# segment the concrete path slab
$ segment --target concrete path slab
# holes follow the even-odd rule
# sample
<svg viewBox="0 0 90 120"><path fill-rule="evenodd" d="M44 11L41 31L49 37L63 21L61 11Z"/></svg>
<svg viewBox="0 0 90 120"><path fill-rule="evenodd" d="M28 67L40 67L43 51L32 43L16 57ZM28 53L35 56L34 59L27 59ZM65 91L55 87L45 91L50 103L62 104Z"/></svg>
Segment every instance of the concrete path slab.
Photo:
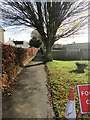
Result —
<svg viewBox="0 0 90 120"><path fill-rule="evenodd" d="M40 59L41 56L39 55L27 66L26 67L19 76L19 78L15 85L14 90L14 94L12 96L8 97L4 97L3 100L3 118L50 118L54 117L52 115L53 111L49 103L47 93L48 95L47 86L46 88L47 81L47 77L44 69L44 65L42 61L42 59ZM39 61L38 60L39 57Z"/></svg>

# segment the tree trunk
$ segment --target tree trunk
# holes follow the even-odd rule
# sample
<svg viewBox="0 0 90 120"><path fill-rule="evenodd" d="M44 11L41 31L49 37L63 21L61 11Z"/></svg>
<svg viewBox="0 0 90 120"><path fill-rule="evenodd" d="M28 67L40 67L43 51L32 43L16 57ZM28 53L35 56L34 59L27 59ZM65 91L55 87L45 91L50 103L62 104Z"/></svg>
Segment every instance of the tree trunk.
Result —
<svg viewBox="0 0 90 120"><path fill-rule="evenodd" d="M53 60L51 52L51 48L53 46L51 46L49 41L46 45L46 51L45 58L45 62L48 62Z"/></svg>

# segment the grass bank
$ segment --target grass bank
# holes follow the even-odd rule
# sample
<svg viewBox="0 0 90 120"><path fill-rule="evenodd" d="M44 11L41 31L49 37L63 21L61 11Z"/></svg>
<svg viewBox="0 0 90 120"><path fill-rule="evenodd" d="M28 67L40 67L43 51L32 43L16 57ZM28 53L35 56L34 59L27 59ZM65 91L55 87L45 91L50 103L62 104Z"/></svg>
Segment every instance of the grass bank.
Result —
<svg viewBox="0 0 90 120"><path fill-rule="evenodd" d="M54 109L57 114L60 118L64 117L65 110L68 98L69 91L72 86L74 89L75 102L76 108L77 118L81 117L80 112L79 102L77 88L77 84L84 84L88 83L88 78L90 75L90 69L86 68L84 73L79 73L76 71L76 67L77 69L75 62L77 61L59 61L53 60L55 61L49 62L46 64L48 71L48 76L49 88L48 86L50 93L51 91L53 105L54 107ZM85 117L88 117L88 115L85 115ZM84 61L87 62L89 61Z"/></svg>

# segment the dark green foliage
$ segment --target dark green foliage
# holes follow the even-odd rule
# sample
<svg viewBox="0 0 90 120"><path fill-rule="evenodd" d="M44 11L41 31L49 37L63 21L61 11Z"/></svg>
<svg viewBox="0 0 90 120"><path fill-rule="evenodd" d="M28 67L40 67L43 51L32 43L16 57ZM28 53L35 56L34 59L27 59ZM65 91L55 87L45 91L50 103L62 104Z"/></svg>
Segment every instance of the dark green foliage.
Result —
<svg viewBox="0 0 90 120"><path fill-rule="evenodd" d="M30 47L34 47L39 48L41 45L42 44L40 40L31 39L29 43Z"/></svg>

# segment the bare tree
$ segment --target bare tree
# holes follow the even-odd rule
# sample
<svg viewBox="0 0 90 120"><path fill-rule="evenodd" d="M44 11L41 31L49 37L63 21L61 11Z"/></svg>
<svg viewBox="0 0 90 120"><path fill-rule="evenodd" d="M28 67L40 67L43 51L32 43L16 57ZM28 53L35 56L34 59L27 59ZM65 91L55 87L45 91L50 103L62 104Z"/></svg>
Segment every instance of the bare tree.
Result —
<svg viewBox="0 0 90 120"><path fill-rule="evenodd" d="M63 37L65 37L69 36L73 34L83 26L86 24L86 20L87 16L85 13L86 10L88 10L88 3L84 0L82 3L81 0L76 2L64 2L64 0L62 0L59 2L32 2L32 0L28 0L28 2L22 2L22 0L18 0L18 2L16 2L13 0L8 0L1 3L4 4L1 6L3 23L6 25L11 25L9 26L16 25L24 25L28 27L34 27L40 33L42 41L44 44L46 48L46 56L45 54L46 61L51 61L52 59L51 52L51 48L55 41ZM58 29L60 29L60 31L58 34ZM64 30L61 29L64 27Z"/></svg>

